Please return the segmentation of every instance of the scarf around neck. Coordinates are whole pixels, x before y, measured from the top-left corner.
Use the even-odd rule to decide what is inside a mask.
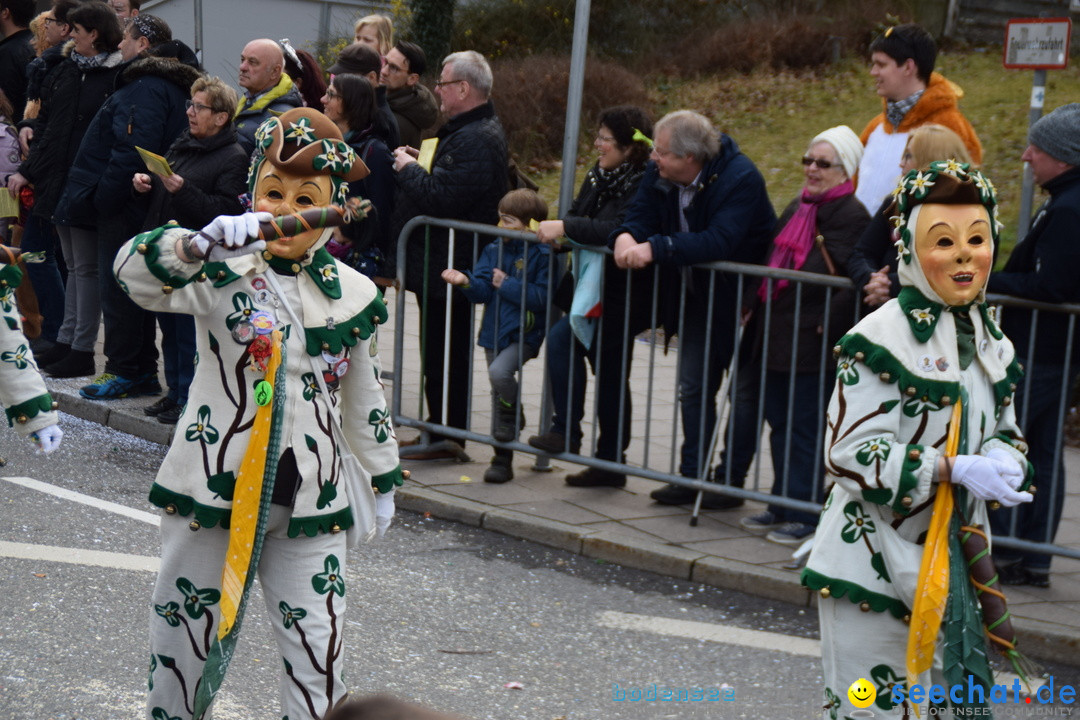
[[[73,50],[70,54],[71,58],[81,70],[99,67],[103,65],[110,55],[110,53],[106,52],[99,53],[93,56],[85,56]]]
[[[817,213],[819,206],[852,194],[854,190],[853,181],[849,180],[819,195],[811,195],[804,189],[801,196],[799,206],[793,215],[777,235],[774,240],[772,253],[768,262],[768,267],[775,268],[799,270],[805,262],[813,246],[817,221]],[[787,280],[780,279],[774,283],[773,300],[789,284]],[[763,279],[758,291],[758,295],[762,302],[766,302],[768,279]]]

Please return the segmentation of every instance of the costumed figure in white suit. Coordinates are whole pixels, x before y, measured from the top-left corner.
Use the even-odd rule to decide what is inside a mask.
[[[396,443],[380,378],[375,331],[388,313],[372,281],[335,260],[323,247],[333,230],[312,225],[311,216],[335,216],[332,203],[344,204],[347,181],[362,179],[367,170],[330,120],[317,111],[301,107],[266,121],[260,128],[248,182],[256,212],[217,218],[198,233],[172,224],[134,237],[118,254],[113,267],[122,288],[140,305],[151,311],[188,313],[196,317],[197,367],[176,436],[150,492],[150,500],[162,509],[162,562],[152,601],[148,719],[206,718],[232,655],[251,584],[258,575],[281,655],[282,715],[290,720],[321,719],[348,693],[342,681],[346,548],[385,529],[392,515],[394,487],[403,483]]]
[[[968,564],[966,540],[985,539],[987,501],[1009,506],[1032,500],[1026,489],[1031,474],[1011,401],[1021,371],[1009,340],[1003,336],[984,298],[999,226],[993,185],[978,171],[952,160],[907,173],[893,195],[901,292],[850,330],[837,344],[837,380],[828,410],[825,446],[826,468],[831,486],[802,583],[818,592],[825,689],[824,718],[833,719],[858,716],[847,689],[861,677],[876,689],[875,716],[908,716],[913,707],[926,714],[926,701],[911,703],[907,691],[914,685],[966,683],[970,674],[987,692],[992,681],[973,571]]]

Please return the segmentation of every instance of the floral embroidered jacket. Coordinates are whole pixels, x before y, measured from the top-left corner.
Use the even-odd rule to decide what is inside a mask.
[[[962,397],[964,414],[960,454],[985,454],[994,447],[1004,448],[1028,469],[1027,485],[1032,474],[1011,401],[1020,372],[1011,342],[1001,332],[984,304],[973,305],[970,314],[974,328],[975,357],[964,371],[959,368],[955,319],[950,309],[924,297],[915,287],[905,287],[899,296],[859,322],[838,342],[837,380],[828,410],[824,452],[829,481],[834,483],[823,508],[821,520],[802,581],[808,587],[862,605],[863,609],[906,617],[913,605],[925,538],[936,492],[935,467],[943,452],[954,402]],[[985,502],[969,500],[963,511],[972,522],[987,526]]]
[[[21,319],[15,298],[15,291],[22,279],[22,272],[16,265],[0,264],[0,313],[4,321],[0,324],[0,401],[4,408],[9,428],[13,427],[24,437],[58,422],[52,399],[39,372],[22,329]]]
[[[281,365],[273,391],[275,408],[271,448],[292,448],[301,480],[294,504],[288,535],[335,532],[374,521],[374,493],[361,498],[364,508],[351,508],[341,478],[342,456],[352,453],[370,476],[372,487],[383,493],[402,483],[396,440],[380,378],[375,328],[388,317],[385,305],[371,281],[336,260],[320,247],[299,261],[287,261],[261,252],[214,263],[185,263],[175,255],[175,242],[188,231],[172,224],[134,237],[119,251],[113,267],[122,288],[141,306],[151,311],[187,313],[195,316],[197,340],[196,369],[187,406],[178,424],[177,433],[150,492],[150,501],[169,512],[191,515],[201,526],[228,525],[236,474],[246,450],[257,404],[266,402],[265,363],[269,354],[258,349],[275,327],[283,333]],[[305,326],[297,329],[267,275],[272,275]],[[363,536],[371,529],[357,526]]]

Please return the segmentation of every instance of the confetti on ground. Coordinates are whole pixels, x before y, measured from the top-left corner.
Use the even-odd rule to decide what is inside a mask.
[[[460,477],[460,482],[467,483],[467,482],[471,482],[471,478],[468,476],[464,475]]]
[[[504,684],[504,688],[509,689],[524,690],[524,685],[520,682],[516,681],[512,681]]]

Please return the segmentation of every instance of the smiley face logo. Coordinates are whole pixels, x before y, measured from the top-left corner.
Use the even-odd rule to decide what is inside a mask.
[[[858,708],[867,708],[876,700],[876,688],[864,678],[860,678],[851,685],[848,690],[848,697],[852,705]]]

